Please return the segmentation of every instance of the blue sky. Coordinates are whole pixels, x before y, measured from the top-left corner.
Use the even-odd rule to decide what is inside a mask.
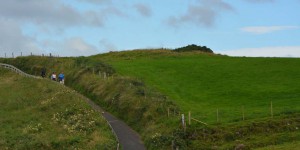
[[[2,0],[0,7],[0,57],[13,54],[18,55],[22,52],[24,56],[31,53],[38,54],[42,54],[51,53],[62,56],[85,56],[112,51],[117,51],[148,48],[175,48],[185,46],[189,44],[195,44],[209,47],[218,53],[234,56],[292,57],[300,57],[300,0],[146,0],[42,0]]]

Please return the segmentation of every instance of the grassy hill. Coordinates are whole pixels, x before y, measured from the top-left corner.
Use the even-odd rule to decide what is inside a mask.
[[[39,80],[23,77],[4,69],[0,68],[0,149],[114,149],[117,144],[116,140],[105,120],[101,116],[100,114],[92,110],[80,95],[70,89],[53,82],[46,80]]]
[[[270,103],[272,102],[274,115],[288,114],[300,111],[300,71],[298,67],[300,64],[300,59],[290,58],[238,58],[222,56],[197,54],[198,53],[170,53],[166,51],[149,51],[145,52],[141,51],[134,51],[132,52],[124,52],[95,56],[94,59],[105,60],[115,68],[118,74],[139,78],[149,85],[170,97],[182,110],[186,115],[189,110],[194,117],[210,124],[216,123],[217,118],[216,113],[218,108],[220,122],[228,122],[237,121],[242,119],[242,111],[244,111],[245,119],[256,119],[270,116]]]
[[[249,149],[274,145],[287,145],[291,142],[300,141],[299,94],[300,86],[298,85],[300,72],[297,68],[300,64],[300,60],[291,58],[236,58],[200,52],[176,52],[168,50],[137,50],[122,52],[114,52],[88,57],[68,58],[22,57],[14,59],[5,59],[0,61],[15,65],[29,73],[38,75],[42,67],[46,67],[48,75],[53,71],[64,71],[66,75],[66,84],[84,94],[106,109],[125,121],[132,127],[141,134],[148,149],[171,149],[171,144],[182,149],[233,149],[240,144],[244,145],[245,149]],[[192,118],[208,123],[208,126],[194,122],[185,129],[182,128],[179,114],[183,113],[187,115],[188,110],[192,112]],[[272,119],[270,107],[271,101],[273,106],[273,117]],[[170,110],[168,118],[168,109]]]

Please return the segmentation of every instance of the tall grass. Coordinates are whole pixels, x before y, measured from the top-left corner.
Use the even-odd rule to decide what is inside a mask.
[[[100,114],[92,110],[84,100],[84,98],[72,90],[54,82],[43,80],[38,80],[19,76],[0,67],[0,149],[115,149],[117,145],[116,140],[105,120]]]

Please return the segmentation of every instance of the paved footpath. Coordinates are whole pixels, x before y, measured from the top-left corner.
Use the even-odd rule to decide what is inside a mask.
[[[102,113],[104,112],[102,108],[101,108],[96,104],[92,101],[88,99],[86,99],[87,103],[95,110],[101,113],[106,119],[113,129],[116,135],[123,150],[146,150],[146,149],[139,135],[126,124],[122,121],[118,119],[109,113],[108,112]]]

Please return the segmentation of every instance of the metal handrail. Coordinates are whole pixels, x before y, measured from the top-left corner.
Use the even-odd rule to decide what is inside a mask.
[[[21,75],[32,78],[41,79],[41,77],[39,77],[32,75],[28,74],[17,68],[12,65],[8,64],[0,63],[0,67],[2,67],[13,71]]]

